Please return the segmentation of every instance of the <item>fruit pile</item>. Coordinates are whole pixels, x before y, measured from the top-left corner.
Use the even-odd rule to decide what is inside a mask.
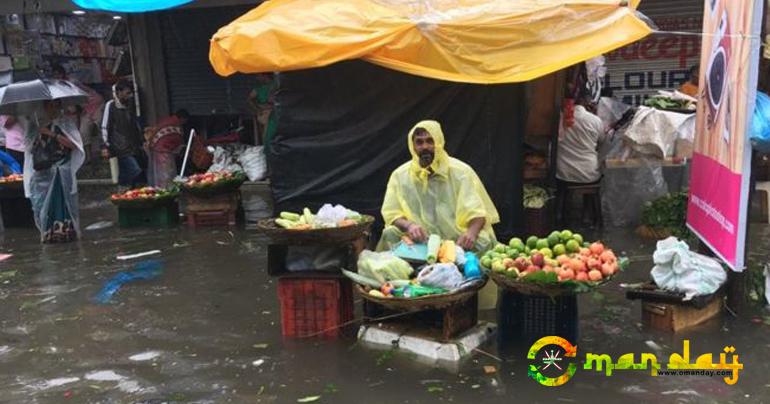
[[[131,190],[121,193],[112,194],[110,200],[115,201],[157,200],[177,196],[177,191],[152,187],[145,187]]]
[[[11,175],[0,177],[0,183],[8,183],[19,182],[23,181],[23,175],[21,174],[11,174]]]
[[[620,268],[618,259],[612,250],[607,248],[600,242],[588,243],[584,242],[582,236],[567,230],[561,232],[555,231],[547,238],[541,239],[534,236],[528,238],[526,244],[519,238],[512,238],[508,245],[500,244],[483,256],[481,262],[484,267],[513,278],[524,278],[534,273],[542,272],[555,274],[545,278],[538,277],[539,280],[548,279],[560,282],[568,281],[589,282],[598,282],[615,274]]]
[[[222,172],[208,172],[210,173],[194,174],[188,177],[184,184],[185,187],[192,188],[204,188],[213,186],[219,183],[231,181],[237,178],[240,173]]]

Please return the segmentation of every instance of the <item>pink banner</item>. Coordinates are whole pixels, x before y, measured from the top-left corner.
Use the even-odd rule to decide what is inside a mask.
[[[755,103],[760,43],[760,28],[763,1],[705,0],[702,46],[695,145],[691,171],[688,226],[735,271],[742,271],[744,263],[751,151],[747,133]]]

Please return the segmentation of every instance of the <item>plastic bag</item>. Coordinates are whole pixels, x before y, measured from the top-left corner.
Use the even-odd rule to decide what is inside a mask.
[[[601,185],[601,202],[603,218],[605,222],[617,227],[636,226],[640,221],[644,204],[667,194],[670,188],[665,176],[661,161],[641,158],[634,160],[633,164],[617,165],[605,169]],[[633,188],[628,186],[634,184]]]
[[[218,172],[227,171],[231,172],[244,171],[240,164],[238,164],[236,157],[236,152],[218,146],[213,148],[213,162],[208,169],[208,172]]]
[[[238,162],[242,167],[250,181],[259,181],[265,178],[267,174],[267,165],[263,149],[263,146],[247,147],[238,157]]]
[[[721,265],[714,259],[692,252],[687,244],[673,237],[658,242],[653,258],[655,265],[651,272],[654,281],[662,289],[685,293],[685,300],[689,300],[696,296],[715,293],[727,278],[727,274]]]
[[[315,225],[321,227],[336,227],[338,223],[346,218],[348,214],[348,210],[342,205],[337,205],[333,206],[330,204],[324,204],[319,210],[315,216]]]
[[[369,278],[375,279],[382,284],[392,280],[408,280],[414,270],[407,262],[397,257],[388,251],[382,252],[374,252],[367,250],[363,250],[359,256],[358,263],[358,273]]]
[[[446,263],[444,264],[436,264],[427,266],[421,270],[417,277],[418,282],[424,286],[440,288],[448,290],[454,290],[465,280],[462,274],[454,263]]]
[[[752,118],[750,130],[750,140],[754,149],[765,153],[770,152],[770,97],[766,94],[761,92],[757,92],[756,103],[754,112]]]

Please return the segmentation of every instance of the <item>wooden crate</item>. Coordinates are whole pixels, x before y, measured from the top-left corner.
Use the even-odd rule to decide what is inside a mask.
[[[188,225],[192,228],[203,226],[235,226],[240,202],[240,193],[237,191],[227,193],[205,196],[198,196],[190,194],[184,194],[184,209]]]
[[[185,212],[229,211],[237,211],[240,201],[240,196],[238,191],[227,193],[208,196],[197,196],[190,194],[184,194],[185,202]]]
[[[719,315],[722,309],[722,298],[715,298],[701,308],[688,305],[643,301],[642,304],[642,322],[644,326],[653,329],[675,333],[687,328],[703,323]]]

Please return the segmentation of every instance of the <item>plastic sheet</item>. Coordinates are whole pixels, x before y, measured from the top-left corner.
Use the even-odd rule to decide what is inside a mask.
[[[161,275],[163,271],[160,261],[153,260],[137,263],[131,271],[120,272],[107,281],[94,298],[94,301],[101,304],[105,304],[110,302],[113,296],[124,284],[139,280],[150,280],[156,278]]]
[[[380,212],[388,179],[393,170],[410,159],[405,137],[414,124],[424,119],[434,119],[440,122],[446,138],[446,150],[452,156],[470,165],[479,176],[500,214],[500,222],[494,229],[499,238],[508,238],[523,231],[523,209],[521,205],[522,160],[510,157],[523,155],[522,133],[525,122],[525,93],[523,85],[465,85],[426,79],[399,73],[360,61],[351,61],[326,68],[281,74],[281,83],[277,94],[278,122],[277,131],[268,155],[269,166],[273,174],[271,184],[277,211],[299,211],[306,206],[315,211],[324,203],[334,202],[381,219]],[[373,236],[378,237],[383,226],[380,220],[373,230]],[[500,172],[511,173],[501,177]]]
[[[414,1],[392,0],[284,0],[266,2],[219,30],[212,38],[209,56],[212,65],[218,74],[227,76],[237,72],[248,73],[295,70],[327,66],[344,60],[361,59],[392,69],[411,74],[444,80],[471,83],[506,83],[530,80],[597,56],[640,39],[652,31],[637,15],[634,4],[625,7],[623,0],[524,0],[510,1],[488,0],[428,0]]]
[[[669,186],[665,179],[662,165],[660,161],[652,159],[639,159],[634,161],[634,164],[622,167],[613,167],[605,170],[601,186],[602,214],[605,222],[618,227],[633,226],[640,222],[642,208],[646,202],[654,200],[669,192]]]
[[[724,269],[716,260],[690,251],[687,244],[672,237],[658,242],[653,258],[656,265],[652,270],[651,274],[656,284],[662,289],[686,293],[684,300],[688,300],[695,296],[714,294],[726,280],[727,275]]]
[[[764,153],[770,153],[770,97],[766,94],[758,91],[757,93],[755,109],[752,118],[750,132],[750,138],[753,148]]]

